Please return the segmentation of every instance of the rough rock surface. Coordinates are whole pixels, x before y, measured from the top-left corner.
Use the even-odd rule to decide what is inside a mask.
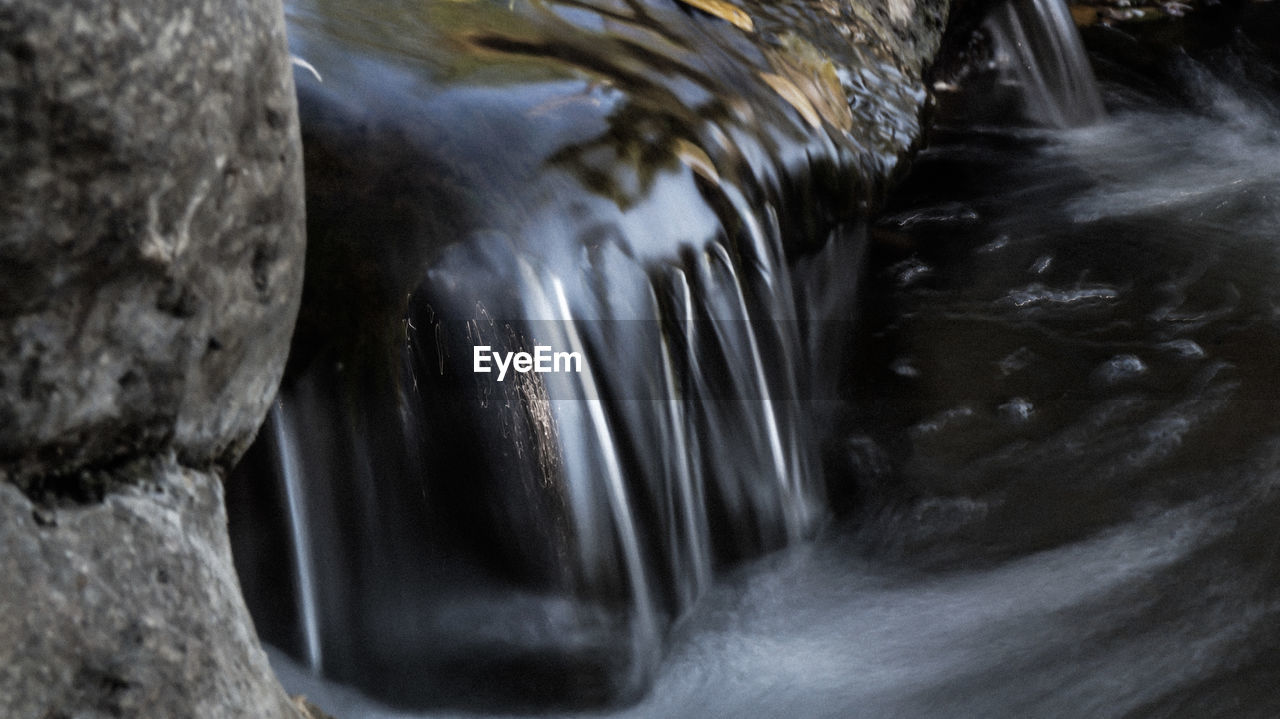
[[[11,0],[0,4],[0,430],[0,714],[8,719],[117,716],[156,717],[291,717],[300,715],[271,675],[244,607],[228,551],[220,474],[251,441],[276,390],[297,309],[302,272],[303,208],[296,108],[280,0],[143,0],[126,4],[94,0]]]
[[[226,535],[221,478],[213,474],[182,468],[171,457],[136,461],[126,467],[133,483],[95,503],[54,508],[38,506],[10,483],[0,485],[0,615],[0,716],[15,719],[58,717],[237,717],[254,718],[298,716],[293,704],[273,681],[239,592]]]
[[[297,306],[303,239],[295,104],[279,3],[269,0],[215,0],[118,4],[86,0],[26,0],[0,5],[0,228],[0,469],[19,483],[175,446],[186,465],[227,464],[249,444],[274,393]]]

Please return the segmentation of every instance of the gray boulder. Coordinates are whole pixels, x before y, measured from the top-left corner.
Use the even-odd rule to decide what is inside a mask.
[[[125,4],[84,0],[11,0],[0,4],[0,288],[0,635],[0,715],[9,718],[127,716],[164,717],[279,717],[300,715],[271,674],[242,601],[227,545],[220,475],[252,440],[277,388],[299,302],[304,239],[301,163],[293,85],[279,0],[142,0]]]
[[[242,717],[246,719],[299,716],[273,678],[242,601],[227,542],[221,478],[214,474],[183,468],[171,457],[130,462],[114,474],[130,482],[106,493],[101,502],[53,508],[35,503],[11,483],[0,483],[0,614],[0,715],[13,719],[57,717]]]
[[[26,0],[0,5],[0,199],[0,465],[12,481],[63,473],[174,447],[187,466],[229,465],[250,442],[275,391],[299,298],[303,247],[300,163],[293,90],[278,0],[222,0],[113,4],[86,0]]]

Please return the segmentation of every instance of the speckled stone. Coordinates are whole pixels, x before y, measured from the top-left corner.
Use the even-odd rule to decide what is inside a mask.
[[[0,718],[21,719],[127,717],[299,717],[300,712],[273,678],[245,608],[229,554],[220,474],[252,440],[277,388],[299,302],[304,250],[301,154],[294,92],[280,0],[5,0],[0,6],[0,436]]]
[[[0,483],[0,634],[0,715],[8,719],[157,717],[264,719],[303,716],[275,681],[255,635],[234,574],[226,535],[221,478],[213,474],[182,468],[170,457],[129,463],[128,472],[136,481],[92,504],[51,508],[37,505],[10,483]]]
[[[0,470],[16,480],[76,471],[172,446],[188,466],[229,465],[252,439],[275,392],[297,309],[304,243],[300,153],[292,82],[279,0],[233,0],[105,2],[98,0],[24,0],[0,3],[0,227]]]

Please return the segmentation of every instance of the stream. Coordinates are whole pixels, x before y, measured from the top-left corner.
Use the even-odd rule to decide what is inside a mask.
[[[721,571],[669,630],[651,687],[629,706],[571,711],[568,716],[673,718],[750,717],[1280,717],[1280,532],[1280,242],[1280,108],[1274,52],[1260,39],[1276,26],[1276,11],[1259,4],[1251,32],[1197,53],[1172,53],[1154,74],[1119,65],[1104,32],[1092,46],[1107,116],[1092,123],[1073,118],[1048,128],[992,120],[972,97],[942,110],[908,177],[871,228],[866,275],[847,317],[827,317],[857,328],[853,351],[831,371],[839,386],[826,413],[835,435],[820,454],[835,511],[813,537]],[[501,706],[402,711],[323,678],[280,650],[271,655],[285,685],[343,719],[526,715]],[[791,281],[808,282],[813,268],[801,261]]]

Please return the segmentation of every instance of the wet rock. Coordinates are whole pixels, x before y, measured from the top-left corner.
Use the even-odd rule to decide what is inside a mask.
[[[1083,27],[1096,24],[1109,25],[1137,22],[1147,22],[1169,18],[1179,18],[1196,11],[1206,4],[1200,0],[1161,0],[1157,1],[1107,0],[1086,0],[1071,3],[1071,13],[1077,24]]]
[[[1147,96],[1159,97],[1171,105],[1206,109],[1206,98],[1187,92],[1184,76],[1196,62],[1225,77],[1249,78],[1264,85],[1274,83],[1269,68],[1280,54],[1274,42],[1279,28],[1272,3],[1249,0],[1190,0],[1186,2],[1133,2],[1127,5],[1114,0],[1092,0],[1073,4],[1072,9],[1083,38],[1093,57],[1100,81],[1124,84]],[[1249,59],[1233,66],[1224,62],[1233,52]]]
[[[279,0],[107,3],[92,0],[19,0],[0,4],[0,286],[0,635],[0,716],[18,719],[53,717],[294,717],[297,712],[271,675],[242,602],[228,550],[219,474],[250,443],[276,390],[299,300],[303,247],[301,165],[293,87]]]
[[[812,530],[819,505],[812,437],[796,406],[720,403],[714,399],[800,396],[809,377],[787,263],[795,256],[865,239],[858,227],[881,201],[921,133],[925,67],[938,49],[946,0],[665,0],[516,3],[350,3],[298,0],[289,4],[295,53],[319,71],[299,78],[308,181],[309,245],[307,292],[282,397],[281,432],[264,470],[309,480],[292,498],[310,531],[298,544],[325,560],[299,574],[298,626],[264,626],[264,633],[331,677],[404,705],[582,706],[635,698],[653,675],[666,626],[694,603],[713,566],[761,553]],[[516,382],[476,376],[469,359],[479,339],[496,350],[528,350],[532,340],[562,349],[581,338],[591,374]],[[271,518],[242,517],[246,584],[258,617],[282,617],[278,573],[255,574],[252,562],[290,546],[256,544]],[[582,396],[608,396],[607,417],[578,413]],[[848,286],[861,271],[854,263],[831,270]],[[674,416],[663,403],[624,400],[688,398]],[[682,318],[723,320],[727,333]],[[684,491],[676,482],[703,482],[709,489]],[[237,505],[271,515],[252,501]]]

